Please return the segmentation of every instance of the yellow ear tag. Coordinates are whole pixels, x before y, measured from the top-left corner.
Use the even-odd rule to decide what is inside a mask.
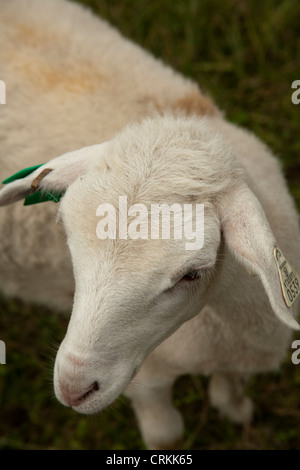
[[[287,307],[291,307],[300,293],[300,277],[294,269],[289,263],[279,248],[275,246],[273,253],[276,263],[280,280],[282,292]]]

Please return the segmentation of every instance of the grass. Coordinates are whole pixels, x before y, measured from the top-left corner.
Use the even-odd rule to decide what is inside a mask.
[[[300,78],[300,56],[299,39],[300,3],[294,0],[266,0],[262,1],[228,0],[222,2],[215,0],[152,0],[142,2],[135,0],[84,0],[80,1],[111,22],[127,36],[165,61],[185,75],[193,78],[213,96],[230,120],[251,129],[265,141],[281,159],[291,191],[300,209],[300,145],[299,122],[300,105],[292,105],[291,98],[293,81]],[[0,449],[142,449],[143,445],[137,429],[133,413],[126,399],[122,397],[110,408],[98,416],[85,417],[61,406],[54,397],[52,387],[52,372],[56,346],[64,336],[68,321],[43,308],[26,305],[17,300],[0,299],[0,338],[5,340],[7,348],[7,364],[0,367]],[[300,367],[291,363],[289,350],[281,371],[252,378],[248,392],[257,405],[253,423],[246,427],[239,427],[219,417],[215,410],[209,407],[207,397],[207,379],[199,376],[179,378],[175,392],[175,404],[183,413],[186,423],[185,449],[300,449]]]

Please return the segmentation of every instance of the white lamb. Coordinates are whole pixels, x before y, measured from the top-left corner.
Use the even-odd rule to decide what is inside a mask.
[[[295,318],[299,280],[295,270],[300,269],[298,216],[277,161],[263,144],[248,132],[226,121],[213,102],[202,94],[195,83],[179,75],[124,38],[115,30],[80,6],[61,0],[11,0],[1,3],[0,50],[0,77],[6,84],[6,104],[0,107],[1,176],[5,178],[23,168],[49,162],[5,185],[0,192],[0,205],[4,206],[37,194],[62,195],[61,203],[23,206],[23,200],[0,211],[0,283],[3,293],[72,312],[67,333],[57,353],[54,375],[55,394],[62,403],[81,413],[95,413],[106,407],[124,391],[131,399],[145,443],[150,448],[174,448],[183,436],[183,420],[172,404],[171,390],[176,377],[186,373],[211,375],[209,391],[211,403],[235,422],[244,423],[251,419],[252,401],[243,395],[243,380],[251,374],[277,369],[290,345],[292,329],[299,329]],[[150,210],[151,204],[204,204],[204,246],[197,250],[186,250],[185,239],[97,238],[96,229],[100,219],[96,214],[99,204],[118,206],[119,196],[127,196],[128,205],[142,204]],[[275,256],[281,260],[279,268]]]

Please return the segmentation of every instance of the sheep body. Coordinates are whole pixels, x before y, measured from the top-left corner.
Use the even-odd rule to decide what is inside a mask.
[[[69,239],[73,230],[79,230],[95,248],[99,240],[90,241],[91,233],[95,234],[95,207],[92,202],[100,184],[108,199],[115,200],[122,193],[128,193],[132,203],[163,199],[169,203],[196,198],[205,204],[208,218],[207,237],[216,252],[216,271],[206,301],[197,312],[181,319],[144,354],[144,362],[129,372],[136,377],[129,386],[125,379],[111,397],[125,390],[132,400],[144,439],[149,447],[173,447],[182,435],[183,425],[181,417],[171,404],[171,386],[178,375],[189,373],[213,374],[209,391],[212,404],[236,422],[246,422],[251,418],[252,404],[243,394],[242,383],[246,375],[278,368],[291,339],[291,330],[277,318],[289,324],[287,309],[283,304],[276,272],[260,272],[264,267],[244,259],[231,226],[230,209],[237,211],[237,230],[243,215],[243,206],[236,208],[232,195],[237,184],[237,192],[255,213],[263,208],[266,219],[261,214],[262,234],[252,233],[254,243],[268,241],[269,227],[278,245],[296,269],[300,269],[298,213],[287,189],[279,163],[259,140],[247,131],[227,122],[212,101],[202,94],[196,84],[176,73],[124,38],[115,30],[80,7],[61,0],[44,1],[43,9],[39,10],[40,0],[12,0],[1,6],[0,50],[1,76],[7,87],[7,103],[0,113],[1,145],[0,161],[3,179],[20,168],[48,161],[59,155],[88,145],[109,141],[110,158],[91,167],[82,182],[80,178],[70,183],[62,204],[65,228]],[[71,261],[63,228],[55,222],[57,207],[52,203],[24,208],[20,202],[0,210],[0,284],[3,292],[64,310],[72,309],[75,288]],[[132,244],[132,257],[122,264],[124,247],[119,245],[119,257],[113,258],[121,278],[124,266],[135,275],[138,270],[151,272],[160,257],[164,267],[164,245],[157,245],[157,257],[141,244]],[[66,341],[78,332],[71,321],[67,336],[58,353],[63,370],[67,360],[79,361]],[[76,383],[66,382],[64,392],[57,378],[55,391],[62,402],[79,404],[69,397],[80,393]],[[73,259],[79,292],[86,289],[81,273],[86,267],[78,259]],[[110,180],[104,175],[108,167],[116,176]],[[79,314],[77,293],[72,314]],[[104,285],[110,277],[111,267],[102,277]],[[254,266],[256,277],[250,277],[246,269]],[[129,282],[126,303],[135,287]],[[84,412],[96,412],[95,405],[87,406]],[[276,300],[281,306],[274,316]],[[247,239],[250,256],[252,238]],[[50,187],[51,174],[44,181]],[[109,302],[104,295],[98,302]],[[114,287],[107,288],[108,298]],[[198,175],[197,164],[203,170]],[[109,321],[104,315],[102,324]],[[108,352],[104,360],[111,360]]]
[[[210,100],[201,94],[196,84],[184,78],[123,37],[105,22],[95,17],[87,10],[79,6],[61,0],[45,1],[42,8],[39,0],[12,0],[1,5],[0,58],[1,65],[0,74],[7,87],[7,104],[1,107],[0,121],[1,143],[0,163],[3,179],[21,168],[42,163],[62,153],[95,143],[106,141],[130,122],[166,108],[184,112],[217,113],[217,109]],[[72,306],[74,289],[72,271],[68,254],[64,249],[64,235],[61,227],[51,223],[56,207],[29,207],[25,209],[19,204],[13,207],[3,209],[0,214],[1,229],[0,254],[1,271],[0,280],[3,291],[9,295],[18,295],[28,301],[42,302],[57,309],[69,310]],[[28,236],[29,232],[37,237]]]

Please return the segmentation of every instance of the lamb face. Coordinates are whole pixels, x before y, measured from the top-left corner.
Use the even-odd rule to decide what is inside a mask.
[[[204,243],[200,250],[186,250],[187,239],[174,239],[172,231],[170,239],[151,239],[150,229],[148,239],[132,238],[99,239],[96,232],[99,218],[96,214],[99,204],[114,204],[122,194],[115,177],[113,168],[105,173],[103,167],[99,173],[94,170],[70,186],[61,205],[60,212],[66,231],[73,264],[76,287],[73,309],[66,336],[59,349],[56,360],[54,381],[56,396],[63,403],[83,413],[94,413],[106,407],[122,393],[149,353],[184,322],[199,313],[207,301],[215,278],[218,249],[220,244],[220,225],[211,203],[206,201],[204,205]],[[148,209],[149,223],[151,222],[151,204],[157,202],[158,198],[150,199],[150,193],[134,200]],[[162,196],[161,202],[173,206],[176,198],[166,199]],[[161,184],[158,179],[156,188],[152,187],[151,191],[158,194]],[[132,189],[126,195],[129,202],[133,198]],[[178,195],[179,205],[184,208],[183,198]],[[134,218],[128,217],[128,227]]]

